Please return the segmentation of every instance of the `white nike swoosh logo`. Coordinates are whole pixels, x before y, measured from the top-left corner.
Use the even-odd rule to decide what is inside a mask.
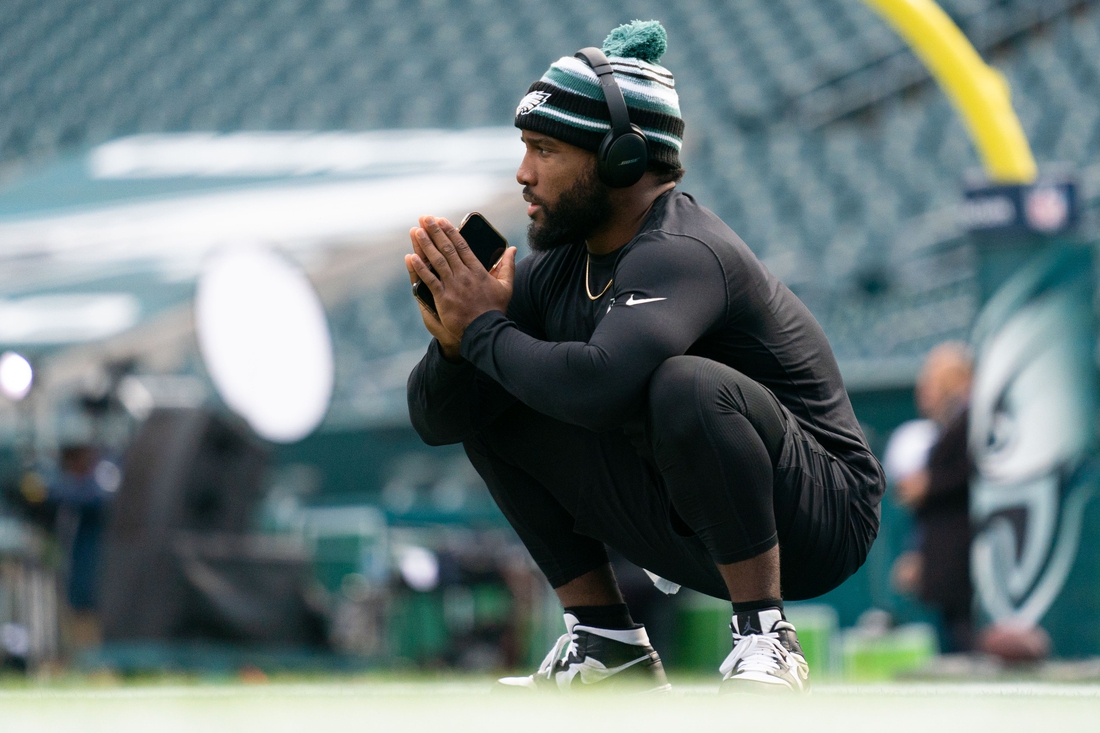
[[[657,298],[635,299],[634,294],[631,294],[628,300],[624,302],[624,305],[630,306],[654,302],[666,300],[667,298],[663,297]]]
[[[582,684],[593,684],[625,670],[650,658],[650,655],[644,655],[634,660],[612,668],[608,668],[597,660],[587,658],[582,662],[573,664],[563,671],[556,673],[555,680],[561,690],[569,687],[574,677],[579,674]]]

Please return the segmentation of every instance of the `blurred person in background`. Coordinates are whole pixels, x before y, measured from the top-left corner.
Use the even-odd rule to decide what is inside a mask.
[[[896,493],[903,491],[900,487],[909,482],[926,480],[927,459],[940,434],[939,426],[931,419],[921,418],[907,421],[898,426],[891,434],[884,453],[883,465],[884,470]],[[899,593],[907,595],[918,595],[922,569],[919,528],[914,527],[905,541],[905,549],[893,563],[890,576],[893,587]]]
[[[967,450],[968,407],[973,367],[970,351],[964,343],[948,342],[935,347],[927,357],[917,381],[915,395],[918,411],[935,425],[935,439],[928,450],[924,468],[898,476],[895,483],[898,502],[913,512],[916,520],[916,549],[899,557],[891,574],[898,590],[914,593],[924,602],[936,609],[940,615],[943,651],[949,653],[970,651],[974,643],[971,611],[969,485],[971,466]]]
[[[763,266],[736,233],[687,194],[677,192],[683,126],[672,73],[657,63],[667,44],[660,23],[636,21],[613,31],[604,42],[605,61],[596,49],[558,59],[520,102],[514,119],[527,150],[516,176],[529,206],[531,256],[516,265],[514,248],[487,274],[450,222],[425,216],[410,233],[415,253],[405,256],[410,278],[431,288],[439,315],[421,306],[425,325],[435,338],[408,381],[412,424],[430,445],[463,442],[468,455],[565,607],[566,630],[535,675],[502,679],[506,687],[567,689],[584,685],[668,687],[661,661],[642,626],[634,623],[610,567],[604,543],[662,579],[732,601],[733,650],[720,667],[723,692],[777,692],[806,690],[809,672],[794,629],[783,614],[783,599],[813,598],[838,586],[862,564],[877,533],[884,476],[858,425],[825,334],[804,305]],[[614,150],[629,135],[635,135],[639,153],[619,156]],[[610,124],[623,101],[636,128]],[[632,165],[638,175],[621,181],[619,167]]]
[[[99,628],[96,616],[98,581],[98,565],[108,502],[117,480],[113,475],[105,477],[98,450],[89,445],[68,445],[61,449],[57,474],[48,485],[48,501],[56,511],[55,529],[67,561],[67,597],[74,614],[72,626],[73,642],[78,646],[95,645],[99,639]]]

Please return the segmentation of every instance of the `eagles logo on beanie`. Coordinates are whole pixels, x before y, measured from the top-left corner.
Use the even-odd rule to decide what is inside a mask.
[[[625,98],[631,122],[641,128],[647,137],[649,157],[671,168],[679,168],[684,127],[672,73],[656,63],[667,49],[667,34],[660,22],[635,20],[612,31],[604,41],[602,49],[609,59],[615,79]],[[610,114],[596,74],[583,60],[568,55],[554,62],[540,80],[532,84],[516,109],[515,127],[541,133],[587,150],[596,151],[610,127]]]

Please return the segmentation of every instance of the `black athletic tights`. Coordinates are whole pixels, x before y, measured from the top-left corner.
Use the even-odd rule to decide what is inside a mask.
[[[669,359],[656,370],[650,382],[647,415],[634,426],[599,434],[565,424],[517,403],[478,436],[464,443],[468,454],[504,513],[555,588],[607,562],[603,542],[616,548],[630,560],[676,582],[723,597],[726,593],[714,563],[732,563],[758,556],[777,544],[776,515],[793,513],[781,506],[785,500],[774,486],[773,474],[784,439],[786,419],[776,399],[762,386],[729,367],[707,359],[685,356]]]

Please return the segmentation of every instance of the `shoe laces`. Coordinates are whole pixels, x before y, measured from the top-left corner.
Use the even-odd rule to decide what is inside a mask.
[[[554,671],[555,665],[560,659],[568,657],[575,648],[574,644],[578,637],[576,633],[567,632],[559,637],[554,646],[546,656],[540,666],[538,671],[538,675],[544,675],[547,679],[551,678]]]
[[[780,639],[775,630],[769,633],[750,634],[743,636],[735,635],[736,645],[720,666],[719,671],[727,677],[740,663],[739,671],[771,672],[777,670],[783,662],[789,663],[787,659],[789,652]]]

